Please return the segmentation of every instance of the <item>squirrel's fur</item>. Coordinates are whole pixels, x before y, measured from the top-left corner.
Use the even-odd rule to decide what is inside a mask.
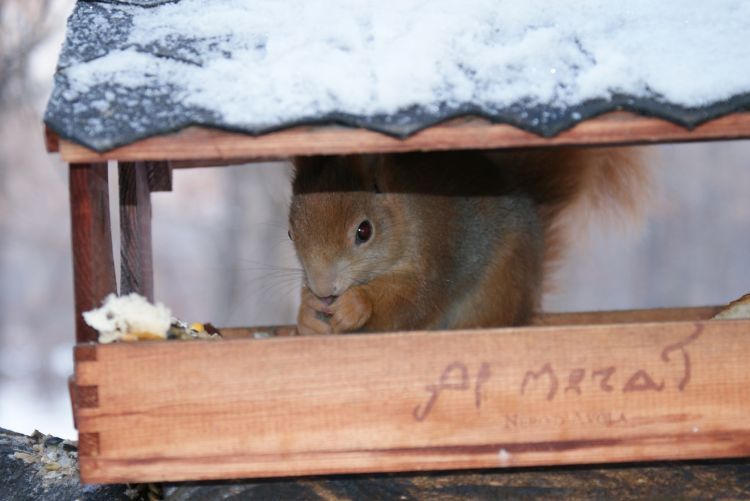
[[[334,157],[296,158],[288,228],[305,275],[297,329],[304,334],[316,333],[488,327],[527,324],[539,307],[545,275],[566,246],[565,213],[586,202],[597,208],[616,206],[628,213],[636,204],[643,177],[639,164],[626,149],[548,149],[490,153],[471,151]]]

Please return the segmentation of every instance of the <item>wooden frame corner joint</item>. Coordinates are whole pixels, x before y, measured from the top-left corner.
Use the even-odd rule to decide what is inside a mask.
[[[100,432],[81,432],[79,434],[78,447],[79,457],[97,457],[100,453]]]

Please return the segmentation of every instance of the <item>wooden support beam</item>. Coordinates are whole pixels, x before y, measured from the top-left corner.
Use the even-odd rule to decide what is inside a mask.
[[[233,166],[261,162],[264,160],[260,158],[232,158],[234,159],[218,160],[186,160],[172,161],[166,162],[174,169],[182,169],[199,168],[223,166]],[[278,159],[270,159],[270,161],[274,161]]]
[[[299,155],[372,153],[467,149],[486,149],[575,145],[604,145],[750,138],[750,112],[736,113],[713,120],[691,130],[657,118],[642,116],[627,112],[615,112],[587,120],[551,138],[545,138],[506,124],[492,124],[483,119],[472,117],[454,119],[419,132],[405,139],[400,139],[367,130],[334,126],[303,126],[266,134],[257,137],[213,129],[190,127],[178,133],[152,137],[101,154],[66,140],[60,140],[60,154],[65,161],[154,161],[169,160],[175,162],[224,165],[238,158],[242,161],[276,159]]]
[[[154,302],[151,226],[151,211],[150,188],[148,174],[148,165],[144,163],[119,163],[119,170],[121,247],[121,275],[120,294],[124,295],[133,292],[139,293]]]
[[[98,334],[83,321],[82,313],[99,306],[102,300],[110,293],[116,292],[116,280],[114,268],[110,219],[107,163],[98,164],[71,164],[69,170],[69,180],[71,215],[71,230],[72,240],[76,330],[76,341],[81,342],[97,340]]]
[[[173,169],[169,162],[145,162],[145,167],[147,171],[148,182],[149,188],[151,192],[167,192],[172,191],[173,183]]]
[[[59,152],[59,136],[51,129],[45,125],[44,128],[44,133],[45,145],[47,152],[52,153]]]
[[[81,475],[85,482],[130,482],[370,472],[729,457],[750,455],[750,371],[750,320],[520,328],[486,330],[215,341],[165,342],[86,346],[76,348],[77,420],[80,436]]]

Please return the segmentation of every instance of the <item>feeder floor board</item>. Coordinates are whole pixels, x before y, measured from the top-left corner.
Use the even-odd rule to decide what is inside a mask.
[[[540,465],[740,457],[750,453],[750,426],[746,418],[750,410],[750,320],[729,320],[534,327],[481,330],[214,341],[160,342],[108,345],[79,345],[75,351],[74,409],[79,433],[82,480],[88,483],[129,482],[502,467]]]
[[[710,319],[727,307],[725,306],[702,306],[698,307],[667,307],[646,309],[599,311],[555,313],[542,313],[532,319],[532,325],[543,326],[588,325],[656,322],[677,321],[700,321]],[[222,327],[221,334],[226,339],[249,338],[264,339],[270,337],[287,337],[296,335],[296,326],[292,325],[282,326]]]
[[[750,112],[739,112],[712,120],[691,130],[661,119],[638,115],[628,112],[614,112],[587,120],[553,137],[545,138],[507,124],[492,124],[486,120],[474,117],[454,119],[419,132],[403,140],[377,132],[340,126],[303,126],[257,136],[198,127],[191,127],[172,134],[151,137],[101,154],[71,141],[56,137],[48,130],[47,143],[50,151],[59,151],[63,160],[70,162],[100,162],[108,160],[129,161],[168,161],[175,167],[215,165],[284,158],[299,155],[320,155],[475,149],[482,149],[582,145],[615,145],[750,138]]]

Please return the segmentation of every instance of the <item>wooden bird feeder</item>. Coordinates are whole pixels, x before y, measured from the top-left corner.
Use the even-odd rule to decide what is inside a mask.
[[[551,138],[474,116],[452,118],[401,139],[364,128],[336,125],[300,125],[255,136],[203,126],[191,126],[97,152],[64,134],[48,120],[47,147],[69,164],[76,321],[75,374],[71,382],[74,417],[79,432],[81,477],[87,483],[163,481],[355,473],[737,457],[750,455],[750,370],[750,320],[710,320],[719,308],[687,308],[542,315],[535,326],[465,331],[413,332],[307,338],[283,335],[290,329],[277,328],[275,339],[253,339],[254,328],[224,330],[228,340],[99,345],[96,333],[83,322],[81,313],[99,306],[107,294],[137,292],[153,300],[150,192],[171,189],[171,179],[182,167],[227,165],[304,155],[530,147],[620,145],[750,138],[750,111],[732,111],[690,129],[659,118],[617,109],[583,119]],[[118,291],[112,253],[107,162],[116,161],[119,167],[122,268]]]

